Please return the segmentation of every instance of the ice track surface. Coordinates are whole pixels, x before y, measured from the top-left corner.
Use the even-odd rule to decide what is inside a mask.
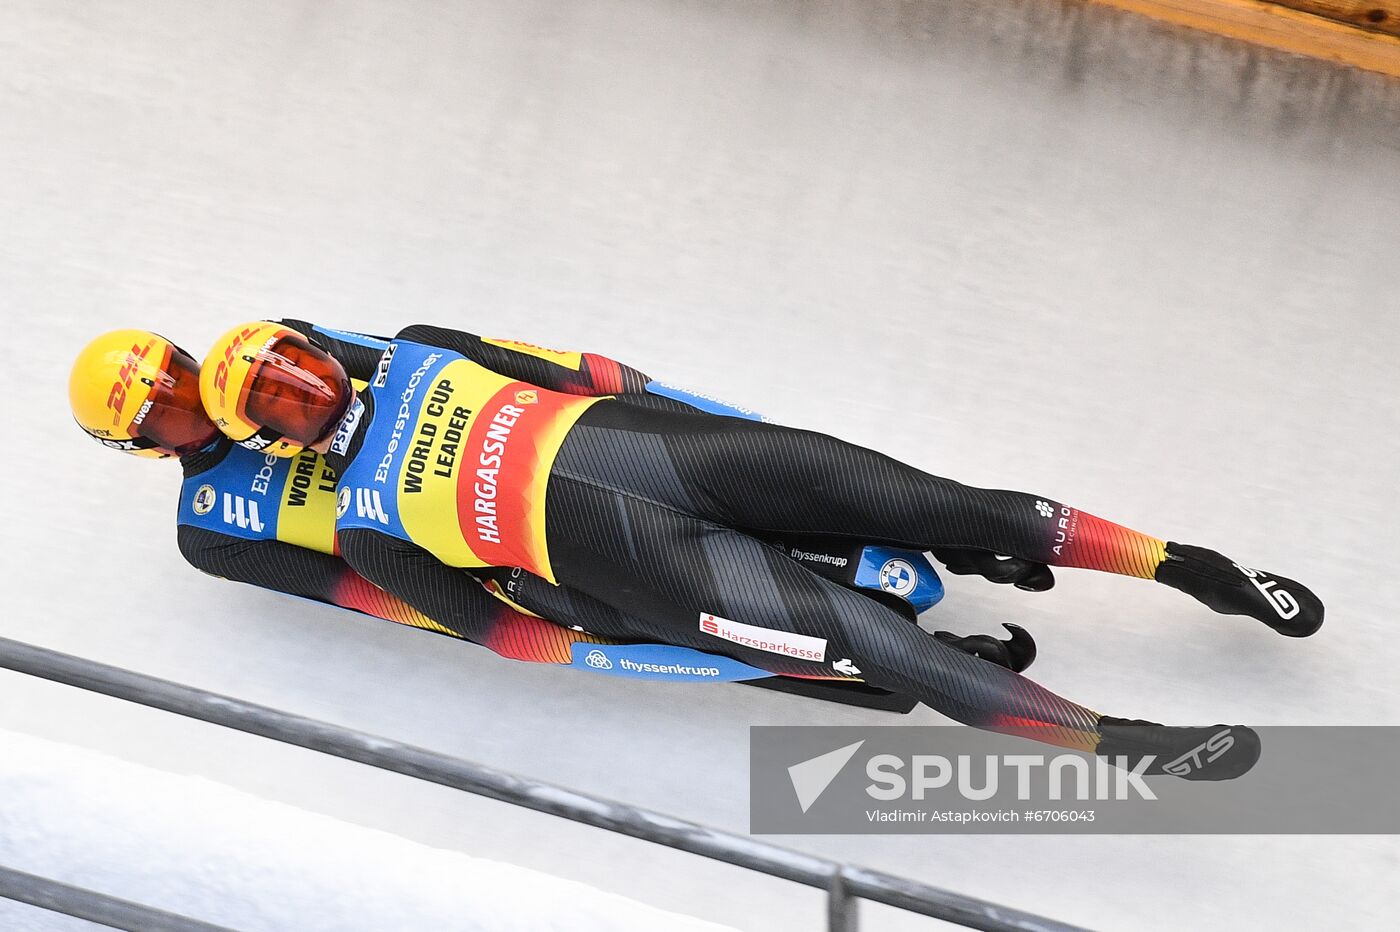
[[[1103,712],[1176,723],[1400,723],[1394,632],[1400,323],[1400,84],[1062,2],[608,2],[88,4],[12,0],[0,7],[0,306],[10,342],[0,378],[8,461],[3,514],[4,634],[386,735],[731,829],[746,829],[748,725],[892,720],[746,688],[635,683],[501,661],[480,648],[204,577],[181,563],[172,527],[179,468],[103,452],[70,424],[64,387],[70,357],[97,330],[148,325],[200,354],[220,331],[243,318],[293,316],[377,332],[420,321],[601,353],[973,483],[1039,491],[1157,535],[1203,545],[1307,582],[1328,602],[1328,625],[1298,642],[1141,581],[1067,571],[1041,596],[955,578],[935,622],[965,633],[1021,622],[1040,642],[1036,679]],[[435,846],[524,865],[743,929],[817,928],[823,912],[819,893],[442,789],[0,673],[0,725],[239,788]],[[798,837],[782,841],[1091,926],[1146,929],[1378,927],[1394,916],[1395,838],[949,837]],[[926,929],[931,922],[866,906],[871,929]]]
[[[205,779],[179,776],[8,731],[0,737],[22,755],[0,773],[5,805],[0,808],[0,855],[7,864],[23,859],[44,877],[61,874],[94,890],[122,889],[131,899],[248,932],[279,932],[310,927],[362,932],[398,929],[458,929],[464,932],[648,932],[660,928],[682,932],[727,932],[724,927],[655,909],[534,871],[433,848],[253,796]],[[41,910],[0,901],[0,926],[11,932],[57,924]],[[87,924],[66,918],[63,927]]]

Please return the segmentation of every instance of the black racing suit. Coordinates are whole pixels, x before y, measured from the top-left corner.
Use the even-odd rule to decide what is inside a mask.
[[[180,459],[184,475],[177,518],[178,549],[191,565],[212,575],[342,607],[417,628],[477,642],[504,657],[520,661],[569,664],[575,660],[574,645],[608,643],[583,628],[618,630],[640,626],[622,624],[618,610],[561,587],[530,585],[532,577],[517,570],[480,569],[473,573],[484,585],[463,588],[457,611],[441,622],[361,577],[339,555],[335,532],[335,475],[323,458],[309,449],[287,459],[248,450],[223,437],[208,447]],[[281,321],[338,357],[355,385],[361,388],[371,379],[386,342],[379,338],[328,329],[295,319]],[[838,690],[809,679],[761,684],[846,703],[885,708],[908,708],[894,698],[882,698],[879,691],[842,681]],[[463,611],[479,620],[467,629],[453,622]],[[823,565],[822,569],[845,582],[842,569]]]
[[[462,632],[433,618],[363,578],[340,557],[335,536],[335,474],[320,456],[308,449],[287,460],[247,450],[222,437],[211,446],[180,459],[184,475],[178,511],[177,538],[180,552],[191,565],[212,575],[353,610],[420,629],[461,638]],[[571,662],[574,643],[598,643],[603,640],[573,627],[587,614],[570,615],[570,606],[553,599],[548,607],[556,611],[551,621],[520,611],[475,582],[462,601],[479,621],[473,628],[474,640],[504,657],[516,660],[565,664]],[[385,343],[375,338],[317,327],[300,320],[281,322],[336,355],[357,387],[371,379]],[[530,600],[522,591],[511,602],[522,607]],[[501,583],[516,583],[505,573]]]
[[[915,696],[960,722],[1108,755],[1187,752],[1213,730],[1169,728],[1102,716],[1003,668],[950,648],[885,606],[824,579],[757,538],[755,534],[835,534],[914,548],[970,548],[1041,564],[1087,567],[1156,579],[1184,590],[1217,610],[1253,615],[1287,634],[1310,634],[1322,620],[1321,602],[1298,583],[1236,567],[1218,554],[1151,538],[1044,497],[963,486],[822,434],[683,410],[636,393],[648,377],[600,357],[527,349],[435,327],[417,326],[401,331],[327,457],[341,475],[338,532],[344,556],[361,574],[433,617],[450,622],[469,637],[480,622],[468,593],[474,585],[458,566],[523,565],[541,579],[517,587],[545,605],[559,584],[563,600],[581,593],[611,610],[583,623],[592,634],[619,639],[654,639],[724,654],[773,672],[830,676],[854,668],[870,683]],[[1220,779],[1247,770],[1259,750],[1252,732],[1237,728],[1236,751],[1191,776]],[[560,393],[593,394],[602,389],[631,395],[573,404]]]

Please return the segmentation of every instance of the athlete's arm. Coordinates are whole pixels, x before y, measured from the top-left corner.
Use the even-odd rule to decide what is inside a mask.
[[[418,343],[443,347],[465,355],[481,365],[512,378],[555,391],[579,395],[594,396],[641,393],[646,391],[650,378],[640,371],[603,355],[554,350],[522,342],[480,337],[466,332],[426,325],[413,325],[399,332],[398,338]]]
[[[178,545],[183,556],[194,567],[215,576],[350,609],[392,621],[456,636],[453,632],[363,579],[342,560],[332,555],[276,540],[250,540],[183,524],[178,527]]]
[[[576,641],[599,642],[597,638],[569,630],[511,609],[465,575],[453,570],[474,589],[469,597],[473,602],[478,595],[487,601],[480,603],[481,624],[444,624],[361,576],[341,558],[278,541],[243,539],[187,525],[178,526],[178,546],[189,563],[211,575],[346,608],[386,620],[476,642],[507,658],[537,662],[570,663],[570,645]]]
[[[598,638],[514,610],[488,592],[477,579],[464,570],[446,566],[427,551],[411,543],[363,528],[348,528],[339,532],[340,552],[350,566],[374,584],[447,628],[450,632],[512,659],[540,662],[571,663],[571,647],[576,642],[607,643]]]

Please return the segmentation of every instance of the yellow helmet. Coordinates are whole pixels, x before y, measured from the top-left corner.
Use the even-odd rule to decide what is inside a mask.
[[[150,459],[189,454],[213,442],[219,434],[200,406],[198,370],[193,357],[163,337],[145,330],[125,329],[102,334],[84,347],[73,364],[69,385],[70,405],[77,423],[90,436],[107,446]]]
[[[346,412],[355,394],[341,364],[297,331],[276,323],[257,321],[235,327],[214,343],[200,370],[199,389],[205,410],[218,429],[244,447],[288,458],[327,436]]]

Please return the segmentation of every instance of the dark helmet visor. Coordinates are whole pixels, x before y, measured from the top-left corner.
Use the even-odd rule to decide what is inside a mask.
[[[146,440],[165,451],[180,456],[195,452],[213,442],[218,436],[217,429],[208,416],[200,401],[198,364],[189,354],[170,344],[145,405],[133,422],[131,430],[136,437]]]
[[[292,334],[284,336],[260,352],[253,364],[247,384],[244,409],[249,421],[262,426],[304,446],[309,446],[326,437],[344,415],[354,396],[353,388],[340,362],[299,335]]]

